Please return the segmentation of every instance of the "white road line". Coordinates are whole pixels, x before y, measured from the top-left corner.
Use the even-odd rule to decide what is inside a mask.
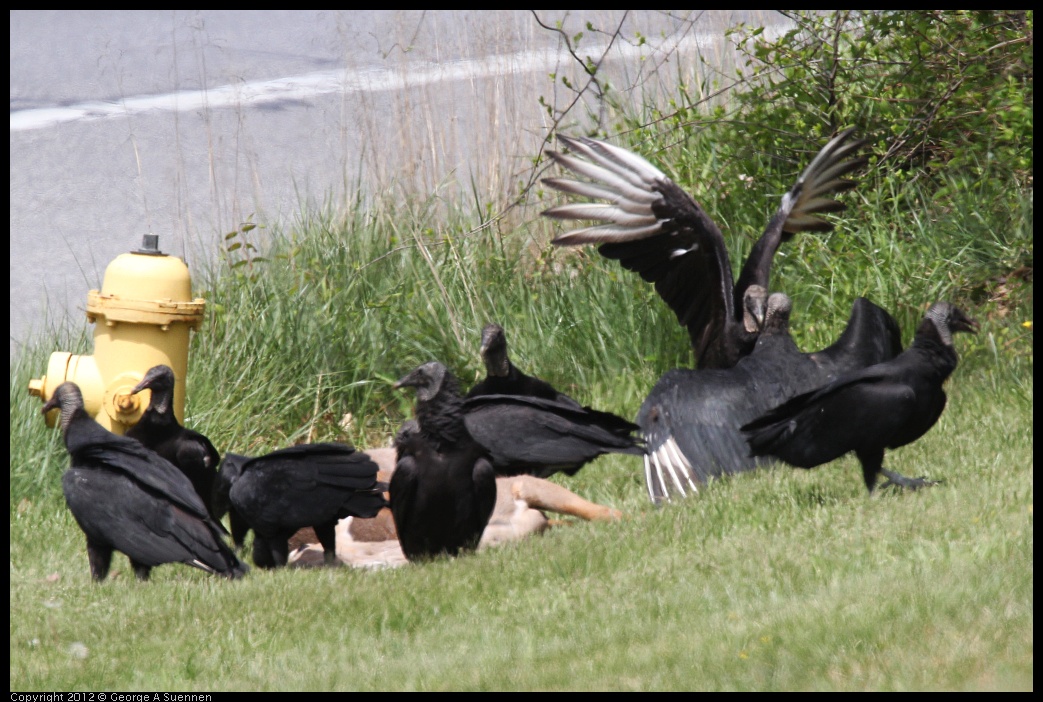
[[[90,101],[72,105],[19,110],[10,113],[11,132],[48,128],[61,123],[96,120],[120,116],[124,117],[149,111],[186,112],[290,101],[305,101],[321,95],[333,93],[366,93],[403,90],[445,81],[470,80],[552,69],[574,61],[559,48],[525,51],[486,57],[479,60],[468,59],[442,63],[414,62],[395,69],[347,70],[343,69],[317,72],[271,80],[250,81],[202,90],[184,90],[166,94],[135,96],[116,101]],[[653,55],[661,51],[684,52],[708,45],[714,38],[707,34],[697,34],[678,41],[638,46],[618,43],[612,47],[611,60]],[[579,55],[597,58],[606,50],[604,45],[581,46]]]

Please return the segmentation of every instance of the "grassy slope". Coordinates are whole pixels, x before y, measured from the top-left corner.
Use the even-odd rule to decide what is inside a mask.
[[[231,584],[176,565],[160,568],[149,585],[136,584],[124,558],[117,556],[115,577],[98,587],[89,583],[81,536],[66,510],[50,501],[11,515],[11,689],[119,690],[344,689],[1031,689],[1033,673],[1032,493],[1031,414],[1019,398],[983,392],[975,378],[956,377],[948,413],[923,441],[894,453],[890,464],[909,473],[945,477],[945,485],[917,493],[865,496],[856,461],[846,459],[827,469],[807,472],[781,468],[717,482],[696,499],[656,511],[645,503],[636,459],[612,458],[586,469],[568,485],[585,494],[621,493],[614,503],[630,515],[621,524],[574,524],[522,543],[449,562],[382,572],[339,570],[261,572]]]
[[[150,585],[136,584],[123,556],[115,557],[113,578],[97,587],[89,582],[82,536],[64,506],[58,485],[67,460],[56,432],[46,430],[24,389],[28,376],[41,373],[52,348],[91,353],[89,340],[45,339],[11,366],[11,687],[16,690],[449,689],[1031,689],[1033,684],[1032,361],[1030,297],[1013,308],[1003,300],[970,308],[985,323],[982,335],[957,339],[962,361],[950,383],[950,407],[924,440],[889,454],[889,465],[907,474],[946,478],[946,484],[923,492],[867,497],[854,459],[809,472],[781,468],[714,483],[693,500],[655,511],[646,501],[639,460],[609,457],[560,482],[588,498],[618,506],[629,515],[621,524],[578,524],[474,557],[385,572],[340,570],[261,572],[232,584],[177,565],[158,568]],[[223,450],[253,453],[301,440],[341,439],[365,446],[384,443],[413,400],[390,389],[390,382],[417,363],[439,357],[468,381],[477,373],[478,329],[491,318],[506,323],[515,361],[599,407],[631,416],[661,371],[688,363],[684,334],[648,287],[589,252],[550,252],[540,244],[521,253],[516,243],[528,235],[541,244],[551,236],[538,225],[522,223],[508,236],[458,234],[473,225],[464,217],[436,224],[419,212],[380,210],[354,214],[345,226],[317,220],[276,242],[270,262],[220,271],[202,283],[209,303],[206,327],[194,337],[187,416]],[[978,230],[896,227],[870,202],[832,237],[803,239],[784,251],[775,280],[796,299],[795,333],[804,348],[818,348],[838,334],[854,296],[864,293],[896,312],[907,335],[929,301],[965,290],[955,274],[981,258],[965,242],[982,239]],[[729,230],[756,231],[764,215],[746,202],[750,223],[726,212]],[[1008,234],[1009,223],[986,220],[980,231]],[[1031,233],[1031,206],[1014,227]]]

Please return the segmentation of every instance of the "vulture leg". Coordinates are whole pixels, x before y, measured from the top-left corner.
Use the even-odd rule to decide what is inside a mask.
[[[235,508],[230,508],[229,514],[230,531],[235,548],[240,552],[244,549],[246,536],[250,529],[249,525]]]
[[[288,537],[286,538],[278,538],[269,542],[271,547],[271,553],[276,567],[283,567],[287,565],[289,552]]]
[[[336,522],[330,522],[313,526],[317,537],[324,550],[324,564],[327,566],[332,566],[337,564],[336,548],[336,533],[335,535]]]
[[[261,568],[270,569],[276,567],[277,563],[274,557],[273,550],[270,546],[267,538],[259,536],[255,533],[252,552],[253,560],[256,566]]]
[[[880,472],[889,480],[880,486],[881,489],[893,486],[915,490],[923,487],[936,485],[943,481],[937,480],[932,480],[925,477],[911,478],[902,475],[896,472],[881,468]]]
[[[878,475],[882,469],[882,463],[885,451],[881,448],[868,451],[856,451],[856,455],[860,462],[862,467],[865,484],[871,494],[874,490]]]
[[[146,565],[131,559],[131,565],[138,580],[146,583],[150,578],[151,566]]]
[[[107,576],[110,568],[112,555],[113,550],[111,546],[95,542],[88,539],[87,546],[89,565],[92,577],[95,581],[103,581]]]

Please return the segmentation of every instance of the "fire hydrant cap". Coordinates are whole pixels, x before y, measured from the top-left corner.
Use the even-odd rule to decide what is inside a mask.
[[[179,301],[192,301],[190,276],[188,268],[182,259],[174,256],[132,253],[126,253],[116,257],[106,269],[101,291],[102,295],[116,295],[124,298]]]
[[[127,322],[165,326],[179,322],[195,326],[202,322],[205,300],[192,298],[190,276],[187,265],[179,258],[173,256],[127,253],[117,257],[107,267],[101,291],[93,290],[88,292],[87,315],[90,322],[96,322],[99,317],[104,318],[106,323]]]

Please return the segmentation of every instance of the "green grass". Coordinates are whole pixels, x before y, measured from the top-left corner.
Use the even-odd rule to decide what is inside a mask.
[[[178,565],[158,568],[150,584],[138,584],[121,555],[108,582],[95,586],[89,579],[81,535],[64,507],[52,500],[11,512],[11,688],[25,690],[287,690],[606,689],[793,690],[1031,689],[1033,673],[1033,561],[1031,415],[1022,398],[997,396],[957,372],[947,414],[922,441],[889,454],[889,464],[908,473],[946,479],[944,485],[914,493],[866,496],[856,461],[846,459],[815,472],[780,468],[716,482],[692,500],[657,510],[645,503],[637,459],[611,458],[587,468],[566,485],[623,508],[629,517],[618,524],[576,524],[475,556],[389,571],[325,570],[258,572],[231,584]]]
[[[231,583],[176,564],[157,568],[149,584],[136,583],[125,558],[117,554],[109,581],[91,584],[82,535],[65,507],[59,484],[68,459],[57,433],[42,426],[39,401],[24,392],[29,377],[41,374],[52,349],[91,354],[90,340],[64,328],[31,344],[11,365],[10,688],[17,690],[672,690],[1028,690],[1033,688],[1033,487],[1031,285],[991,278],[1031,254],[1031,194],[1003,201],[967,194],[974,205],[945,216],[903,191],[904,206],[891,211],[886,183],[871,180],[857,191],[861,205],[828,237],[803,236],[782,251],[773,285],[795,297],[794,332],[804,349],[819,348],[840,333],[855,295],[867,295],[897,314],[907,342],[923,309],[937,298],[955,299],[984,325],[978,337],[959,336],[960,365],[949,383],[950,403],[938,424],[920,442],[889,453],[885,464],[906,474],[945,479],[944,485],[913,493],[866,495],[857,462],[850,457],[812,472],[780,467],[715,482],[693,499],[656,510],[647,502],[638,459],[610,456],[559,482],[585,497],[623,509],[628,518],[615,524],[574,523],[528,540],[467,557],[386,571],[325,570],[261,572]],[[247,246],[232,250],[194,286],[208,301],[206,322],[193,338],[186,423],[208,435],[222,451],[262,452],[303,440],[346,440],[363,447],[385,445],[414,400],[389,385],[418,363],[437,357],[469,383],[479,374],[479,330],[492,319],[506,326],[514,361],[596,407],[632,416],[662,371],[691,363],[685,335],[651,288],[592,251],[551,251],[549,224],[521,212],[494,224],[453,208],[437,219],[424,201],[410,207],[379,204],[342,215],[309,215],[287,231],[242,231],[229,242],[254,244],[264,260],[246,259]],[[774,203],[739,192],[714,205],[736,253],[749,245]]]

